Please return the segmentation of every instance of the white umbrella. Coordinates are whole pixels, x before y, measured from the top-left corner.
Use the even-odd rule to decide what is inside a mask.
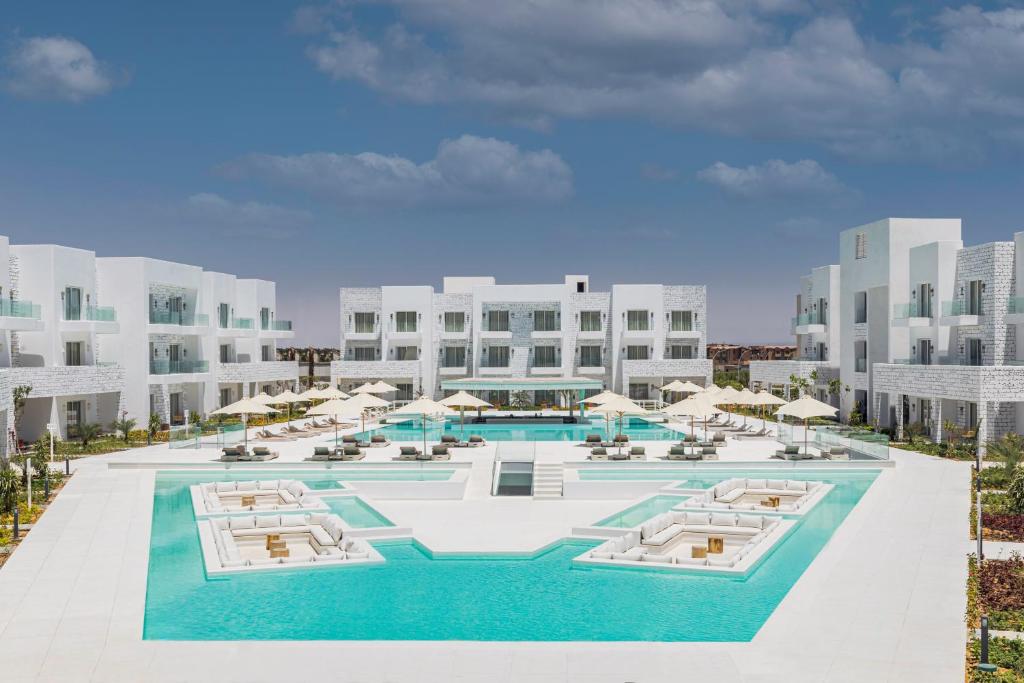
[[[398,388],[388,384],[382,381],[377,381],[371,387],[375,390],[370,393],[377,393],[381,394],[397,392]]]
[[[239,415],[242,417],[244,441],[245,450],[247,451],[247,416],[250,414],[256,414],[263,415],[280,411],[276,409],[252,399],[243,399],[211,412],[211,415]]]
[[[422,397],[393,411],[388,415],[417,415],[421,417],[423,433],[423,452],[426,453],[426,420],[428,416],[443,415],[453,415],[456,413],[447,406],[426,397]]]
[[[271,398],[268,404],[275,405],[279,405],[286,404],[288,408],[288,424],[290,427],[290,410],[292,403],[305,402],[305,400],[300,395],[296,394],[290,390],[286,390]]]
[[[338,418],[341,416],[355,416],[351,411],[358,409],[347,405],[349,401],[344,399],[336,398],[327,400],[320,404],[312,407],[307,411],[306,415],[319,415],[332,417],[335,423],[335,446],[338,442]]]
[[[786,401],[765,390],[761,390],[755,394],[756,401],[758,401],[752,405],[766,406],[775,405],[786,405]],[[765,422],[763,408],[762,411],[762,430],[765,426]]]
[[[623,396],[619,396],[596,406],[593,410],[596,412],[600,412],[608,414],[617,414],[619,418],[619,432],[621,435],[622,429],[622,420],[624,415],[646,414],[650,412],[630,399]],[[619,451],[621,454],[621,440],[619,443]]]
[[[377,391],[374,387],[374,384],[369,382],[363,382],[365,383],[356,388],[352,390],[351,394],[370,394],[377,393]]]
[[[704,396],[698,394],[673,404],[665,408],[662,412],[670,415],[679,416],[687,416],[691,418],[691,433],[695,435],[694,422],[695,419],[704,419],[706,432],[706,420],[718,412],[717,408]]]
[[[837,413],[839,409],[808,396],[804,396],[784,405],[776,411],[776,415],[793,417],[804,420],[805,434],[805,454],[808,453],[807,443],[808,439],[808,420],[813,417],[832,417]]]
[[[491,404],[464,391],[460,391],[450,396],[445,398],[438,402],[446,407],[458,407],[460,415],[460,424],[464,432],[464,412],[465,408],[475,408],[490,407]]]
[[[756,394],[745,387],[737,393],[738,394],[734,400],[734,405],[750,406],[758,405]],[[746,421],[746,414],[744,414],[743,424],[745,427]]]
[[[346,413],[349,415],[359,415],[361,422],[361,431],[365,431],[365,411],[370,408],[374,408],[385,407],[389,405],[387,401],[367,393],[361,393],[353,396],[345,401],[345,405],[354,412]]]
[[[252,400],[259,402],[265,405],[273,405],[272,397],[265,392],[260,392],[260,393],[252,397],[251,396]]]
[[[592,405],[598,405],[617,398],[621,398],[621,395],[606,389],[605,391],[590,397],[582,399],[580,403]]]

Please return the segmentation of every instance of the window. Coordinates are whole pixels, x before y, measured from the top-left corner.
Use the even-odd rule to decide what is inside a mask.
[[[668,357],[671,359],[693,359],[693,350],[691,345],[670,345],[668,349]]]
[[[376,325],[376,312],[357,312],[353,314],[354,322],[354,333],[374,333]]]
[[[261,359],[264,363],[273,360],[272,355],[272,349],[270,345],[261,345]]]
[[[973,280],[968,283],[968,298],[966,308],[966,315],[983,315],[983,295],[984,285],[981,280]]]
[[[918,316],[921,317],[931,318],[933,314],[932,311],[932,289],[930,283],[924,283],[919,285],[918,290]]]
[[[693,319],[692,311],[671,311],[671,331],[678,332],[692,331],[693,327],[692,323]]]
[[[395,331],[400,333],[405,332],[417,332],[417,315],[415,311],[400,311],[395,313],[395,320],[396,324]]]
[[[466,349],[462,346],[450,346],[443,349],[443,367],[452,368],[464,368],[466,365]]]
[[[82,342],[66,342],[65,357],[65,364],[68,366],[82,366]]]
[[[644,345],[630,345],[626,347],[627,355],[627,360],[648,360],[648,347]]]
[[[270,313],[269,308],[263,306],[260,310],[260,319],[261,329],[266,330],[270,329]]]
[[[225,407],[231,403],[232,394],[230,388],[224,388],[220,390],[220,407]]]
[[[377,355],[375,347],[353,347],[353,358],[357,361],[370,361],[375,360]]]
[[[458,312],[444,312],[444,328],[445,332],[454,333],[461,333],[465,331],[465,313],[460,311]]]
[[[219,361],[222,363],[226,363],[230,362],[230,346],[226,344],[222,344],[219,348]]]
[[[534,311],[534,331],[558,331],[559,328],[556,311],[552,310],[538,311]]]
[[[828,325],[828,303],[826,299],[820,296],[818,299],[816,314],[817,314],[817,324]]]
[[[505,310],[492,310],[487,314],[488,331],[497,332],[506,332],[510,330],[509,323],[509,311]]]
[[[856,341],[854,344],[855,368],[855,372],[862,373],[867,372],[867,341]]]
[[[556,347],[552,346],[539,346],[534,349],[534,367],[557,367],[556,354]]]
[[[979,366],[983,364],[983,353],[982,340],[979,338],[968,338],[966,342],[967,355],[966,364],[973,366]]]
[[[505,346],[493,346],[488,348],[487,353],[487,367],[509,367],[509,347]]]
[[[628,391],[629,397],[632,400],[649,400],[649,385],[646,383],[630,383]]]
[[[867,323],[867,291],[855,292],[854,298],[855,324]]]
[[[855,241],[855,259],[865,259],[867,256],[867,239],[865,233],[861,232],[856,234]]]
[[[218,306],[218,323],[220,328],[228,328],[230,324],[230,306],[226,303],[220,303]]]
[[[576,292],[579,293],[584,293],[586,290],[586,283],[582,281],[578,281],[576,284]]]
[[[918,341],[918,362],[923,365],[930,365],[932,360],[932,344],[930,340],[926,339],[922,339]]]
[[[418,350],[416,346],[400,346],[395,348],[395,359],[401,361],[413,361],[418,359]]]
[[[648,311],[644,310],[631,310],[627,312],[627,330],[632,331],[645,331],[649,329],[649,320]]]
[[[551,390],[536,390],[534,393],[534,405],[540,406],[545,405],[558,405],[559,397],[557,391]]]
[[[602,367],[601,346],[593,345],[591,346],[580,346],[580,361],[579,365],[582,367]]]
[[[409,383],[396,383],[395,386],[397,390],[395,399],[409,401],[414,398],[413,388],[413,384]]]
[[[77,287],[66,287],[64,299],[64,319],[73,321],[81,319],[82,290]]]
[[[66,417],[66,433],[67,437],[72,438],[77,437],[79,432],[79,428],[83,421],[84,415],[84,406],[81,400],[67,402],[65,411]]]
[[[580,314],[580,331],[587,332],[601,332],[601,315],[600,311],[582,311]]]

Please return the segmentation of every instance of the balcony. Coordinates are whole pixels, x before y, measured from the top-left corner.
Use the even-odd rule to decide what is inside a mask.
[[[792,332],[798,335],[821,334],[825,333],[827,329],[827,323],[825,319],[817,314],[809,313],[805,313],[792,318],[791,322]]]
[[[562,332],[560,329],[548,330],[536,330],[531,331],[531,338],[535,340],[545,340],[560,339],[562,336]]]
[[[168,375],[189,374],[201,374],[209,372],[209,362],[204,360],[182,360],[174,361],[163,359],[165,360],[150,360],[150,374],[164,376]]]
[[[1017,365],[920,365],[913,367],[903,364],[889,364],[875,363],[872,367],[874,391],[892,394],[975,402],[999,401],[1004,402],[1024,402],[1024,367]]]
[[[443,366],[438,368],[438,373],[443,376],[458,376],[469,375],[466,365],[459,365],[457,366]]]
[[[460,328],[445,328],[440,333],[440,338],[443,340],[465,340],[469,338],[469,330],[467,326],[464,326]]]
[[[42,330],[44,326],[41,320],[41,307],[29,301],[5,299],[0,299],[0,329],[16,331],[37,331]]]
[[[345,331],[344,336],[347,341],[377,341],[380,337],[381,331],[379,322],[372,325],[365,325],[359,324],[351,326]]]
[[[984,306],[972,305],[972,302],[962,300],[942,301],[942,314],[940,320],[940,324],[944,326],[972,326],[980,324],[980,320],[984,313]]]
[[[480,338],[484,340],[512,340],[512,332],[509,330],[494,330],[484,329],[480,331]]]
[[[149,310],[149,333],[166,334],[201,334],[209,325],[209,316],[205,314],[176,311],[167,311]]]
[[[225,326],[224,324],[218,324],[218,336],[223,337],[251,337],[256,336],[257,330],[254,318],[230,318]]]
[[[894,304],[891,325],[894,327],[924,327],[932,325],[933,321],[930,307],[923,307],[916,303],[907,303],[903,304]]]
[[[1009,324],[1017,324],[1024,323],[1024,297],[1013,297],[1009,299],[1007,310],[1006,322]]]
[[[563,373],[560,365],[534,365],[529,368],[529,374],[533,376],[561,376]]]
[[[666,337],[669,339],[699,339],[701,335],[700,330],[696,329],[691,325],[674,328],[670,328],[666,333]]]
[[[580,329],[577,333],[577,340],[604,340],[605,336],[605,332],[604,329],[599,328],[595,330],[591,329],[585,330]]]
[[[60,325],[61,331],[77,331],[92,332],[101,334],[108,333],[116,333],[120,330],[115,309],[111,307],[86,306],[85,308],[74,310],[65,309],[63,318]]]
[[[260,331],[260,335],[264,337],[277,338],[293,338],[294,336],[292,321],[279,319],[268,321],[265,325],[261,320]]]
[[[654,333],[653,329],[649,327],[635,328],[630,329],[628,327],[622,330],[622,338],[625,340],[654,340]]]
[[[419,342],[421,338],[421,333],[417,326],[393,326],[388,335],[389,340],[393,342]]]
[[[506,376],[512,374],[512,369],[511,365],[493,366],[485,364],[481,364],[478,370],[478,374],[482,376]]]
[[[576,373],[583,376],[592,375],[604,375],[606,372],[606,368],[602,366],[578,366],[576,369]]]

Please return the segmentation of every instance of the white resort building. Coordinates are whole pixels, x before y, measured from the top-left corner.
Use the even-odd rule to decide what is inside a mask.
[[[608,389],[627,394],[635,400],[660,401],[659,387],[674,379],[710,383],[712,367],[706,356],[706,290],[705,286],[613,285],[608,292],[590,292],[588,275],[569,275],[559,284],[498,285],[493,277],[445,277],[440,293],[430,286],[387,286],[371,288],[344,288],[340,289],[342,359],[331,364],[332,381],[345,390],[367,381],[383,380],[399,388],[398,400],[409,400],[420,393],[437,398],[461,388],[483,391],[490,403],[508,405],[510,391],[528,390],[535,404],[559,405],[558,390],[570,388],[592,392]]]
[[[181,424],[191,410],[202,415],[224,403],[263,390],[294,386],[298,377],[297,362],[276,361],[277,340],[294,337],[290,322],[276,318],[275,283],[204,271],[198,267],[145,258],[98,258],[92,251],[55,245],[10,245],[7,237],[0,238],[0,425],[6,432],[12,425],[12,390],[29,386],[17,437],[23,441],[35,440],[52,424],[59,438],[71,437],[79,424],[96,422],[106,427],[125,412],[143,429],[152,411],[166,424]]]
[[[820,317],[822,298],[815,289],[811,298],[798,297],[798,317],[794,328],[804,361],[751,363],[751,384],[762,386],[788,385],[790,373],[806,377],[812,368],[802,363],[817,363],[816,350],[826,348],[828,369],[817,377],[829,377],[837,370],[842,385],[838,396],[828,396],[846,415],[856,411],[869,423],[892,428],[899,434],[907,424],[920,423],[934,440],[942,440],[943,424],[948,421],[966,429],[977,429],[980,443],[1024,427],[1024,346],[1016,344],[1024,319],[1024,299],[1017,289],[1024,276],[1024,262],[1016,257],[1017,250],[1024,247],[1024,233],[1014,234],[1014,240],[964,247],[959,219],[887,219],[841,232],[839,266],[828,266],[840,284],[830,287],[829,314],[815,319],[815,302]],[[808,348],[807,333],[821,337]]]

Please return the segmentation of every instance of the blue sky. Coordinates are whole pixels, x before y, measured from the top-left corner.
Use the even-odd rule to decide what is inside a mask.
[[[1024,11],[1011,4],[878,3],[804,0],[541,0],[526,4],[487,0],[393,0],[309,3],[179,2],[9,3],[0,17],[0,231],[17,243],[53,242],[94,249],[100,255],[149,255],[277,281],[280,315],[296,320],[299,343],[336,344],[338,286],[434,283],[451,275],[495,274],[501,282],[560,281],[564,273],[589,273],[596,289],[614,282],[707,283],[712,341],[785,342],[798,277],[813,266],[836,261],[838,230],[889,215],[963,217],[968,244],[1008,238],[1019,228],[1024,129]]]

